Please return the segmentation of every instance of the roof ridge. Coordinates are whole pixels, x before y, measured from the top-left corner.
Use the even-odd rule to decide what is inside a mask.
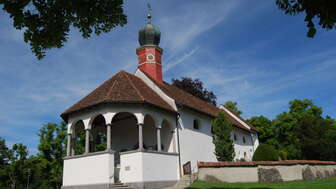
[[[223,105],[222,106],[224,107],[230,112],[234,115],[239,119],[242,121],[254,130],[256,130],[256,127],[249,123],[246,119],[242,118],[239,114],[231,109],[226,107]]]
[[[108,99],[108,98],[111,94],[113,91],[113,89],[116,83],[118,83],[118,80],[115,80],[110,88],[107,93],[104,99],[104,100]]]
[[[210,105],[214,107],[215,108],[220,109],[215,105],[210,103],[192,94],[177,87],[166,82],[165,81],[165,85],[169,85],[169,86],[174,88],[183,93],[188,94],[188,95],[193,97],[194,98]]]
[[[126,77],[129,81],[132,86],[140,97],[141,97],[142,101],[145,101],[145,99],[139,91],[135,86],[131,79],[129,78],[128,73],[124,72],[121,73],[126,74],[125,77],[126,75]]]

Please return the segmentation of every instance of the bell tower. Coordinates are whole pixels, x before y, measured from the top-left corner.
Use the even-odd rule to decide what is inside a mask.
[[[159,46],[161,34],[159,29],[151,22],[152,17],[150,13],[148,13],[147,18],[147,22],[145,26],[139,30],[139,41],[140,47],[136,49],[136,52],[138,56],[138,67],[141,71],[145,73],[154,80],[159,83],[163,83],[162,68],[162,64],[161,59],[163,51]]]

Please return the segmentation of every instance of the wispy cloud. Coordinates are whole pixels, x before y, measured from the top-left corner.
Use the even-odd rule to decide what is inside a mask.
[[[167,61],[165,64],[164,71],[167,71],[176,66],[182,63],[190,57],[194,55],[197,51],[199,48],[200,47],[196,47],[192,49],[192,50],[178,58],[179,59]]]

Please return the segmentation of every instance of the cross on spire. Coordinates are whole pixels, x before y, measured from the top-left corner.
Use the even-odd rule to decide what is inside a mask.
[[[150,3],[147,3],[148,10],[147,17],[149,23],[151,23],[152,16],[151,11],[152,13],[152,9]]]

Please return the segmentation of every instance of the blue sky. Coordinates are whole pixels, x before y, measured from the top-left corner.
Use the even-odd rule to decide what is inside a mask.
[[[161,29],[161,46],[164,50],[163,63],[165,80],[170,82],[172,78],[186,76],[202,80],[208,89],[214,91],[218,98],[218,105],[228,100],[237,101],[244,113],[243,117],[248,118],[255,115],[264,115],[271,118],[288,109],[288,102],[293,99],[309,98],[324,109],[325,114],[335,117],[336,91],[334,82],[336,78],[336,31],[319,31],[314,39],[307,38],[305,25],[303,16],[287,16],[276,8],[274,1],[264,0],[253,1],[241,0],[169,0],[152,0],[153,14],[153,23]],[[109,33],[86,40],[75,30],[71,32],[68,43],[61,49],[48,51],[46,57],[40,62],[33,56],[28,45],[23,42],[22,32],[12,28],[12,23],[4,12],[0,11],[0,54],[1,58],[0,71],[0,135],[10,144],[20,142],[28,145],[31,152],[35,154],[38,142],[37,132],[44,123],[61,121],[59,115],[67,108],[121,69],[132,73],[136,70],[137,62],[135,50],[138,46],[137,38],[139,28],[145,25],[146,1],[127,0],[125,4],[125,10],[128,17],[128,24]]]

